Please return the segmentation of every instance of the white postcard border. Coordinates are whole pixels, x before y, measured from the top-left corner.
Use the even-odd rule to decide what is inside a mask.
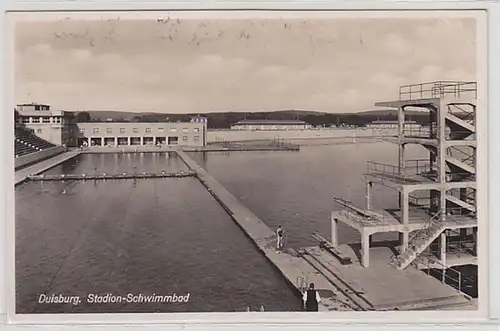
[[[373,312],[335,313],[335,317],[325,316],[332,313],[317,313],[312,319],[310,313],[227,313],[179,314],[175,313],[161,314],[100,314],[17,315],[9,322],[24,324],[50,324],[125,323],[214,324],[264,323],[281,324],[317,324],[368,322],[388,324],[413,322],[442,323],[485,323],[488,317],[500,317],[500,308],[494,295],[489,295],[489,305],[481,304],[478,312],[423,312]],[[487,105],[486,90],[479,88],[478,109],[496,109],[500,104],[495,86],[500,84],[498,57],[491,54],[499,54],[498,42],[500,27],[500,18],[498,14],[498,7],[489,2],[419,3],[404,3],[356,2],[318,3],[291,3],[249,2],[218,3],[214,2],[194,3],[147,3],[142,1],[125,5],[121,3],[101,2],[91,4],[92,9],[142,9],[146,7],[153,9],[194,9],[202,7],[206,9],[236,8],[279,9],[285,7],[299,9],[462,9],[487,9],[489,13],[489,69],[486,65],[486,61],[478,61],[478,77],[488,74],[489,105]],[[478,145],[484,147],[478,147],[478,183],[482,188],[489,181],[490,206],[487,202],[487,190],[481,190],[478,198],[482,207],[478,209],[479,219],[495,220],[497,212],[493,209],[495,201],[492,197],[500,197],[498,187],[500,183],[493,169],[499,169],[497,160],[492,160],[499,155],[494,152],[499,133],[493,124],[500,123],[499,111],[489,111],[488,118],[485,113],[478,112]],[[500,279],[498,270],[491,261],[498,260],[500,247],[493,233],[500,233],[498,222],[491,222],[486,230],[486,225],[480,225],[480,238],[478,248],[481,261],[486,261],[487,247],[483,244],[489,240],[489,263],[479,263],[480,281],[480,297],[484,298],[487,293],[499,293],[496,279]],[[11,312],[13,307],[13,275],[11,267],[13,263],[13,222],[9,220],[13,214],[13,194],[6,192],[6,222],[8,238],[6,238],[8,257],[2,261],[8,263],[4,274],[7,280],[7,296],[5,301],[1,303],[0,312],[5,312],[6,308]],[[9,169],[13,169],[13,147],[11,143],[13,114],[9,113],[4,125],[6,171],[2,179],[3,187],[11,187],[13,173]],[[22,9],[42,9],[47,10],[56,7],[60,9],[88,9],[89,5],[81,2],[61,2],[54,4],[44,3],[25,3]],[[489,151],[490,165],[486,165],[488,156],[485,152],[488,122],[491,142]],[[12,100],[8,100],[5,109],[12,109]],[[484,80],[478,79],[478,86],[484,86]],[[4,74],[7,63],[3,60],[2,67]],[[489,282],[484,281],[489,270]],[[20,7],[7,4],[7,8]],[[436,15],[429,10],[427,16]],[[482,53],[478,59],[485,57],[486,53]],[[489,179],[485,175],[489,167]],[[486,205],[490,207],[488,216]],[[5,87],[2,92],[8,93]],[[244,13],[256,14],[252,11]]]

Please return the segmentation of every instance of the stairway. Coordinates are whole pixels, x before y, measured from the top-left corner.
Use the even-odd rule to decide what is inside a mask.
[[[475,212],[476,210],[475,206],[452,195],[446,194],[446,200],[458,206],[466,209],[472,212]]]
[[[448,113],[447,115],[446,113],[446,120],[450,121],[465,129],[465,130],[470,132],[473,133],[476,131],[475,128],[475,126],[471,123],[452,114]]]
[[[449,165],[459,168],[465,172],[471,174],[475,174],[475,172],[476,172],[474,167],[458,159],[448,156],[446,156],[445,160],[448,164]]]
[[[391,264],[399,270],[403,270],[413,262],[417,256],[423,252],[445,229],[442,223],[438,222],[434,220],[429,227],[418,231],[415,235],[410,238],[408,248],[406,251],[398,255],[391,263]]]

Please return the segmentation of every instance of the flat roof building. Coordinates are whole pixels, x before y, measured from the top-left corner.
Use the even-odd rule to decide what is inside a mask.
[[[294,130],[307,129],[312,126],[304,121],[298,120],[263,120],[241,120],[235,123],[231,127],[231,129],[240,130]]]
[[[206,124],[199,122],[195,123],[177,122],[137,122],[133,123],[121,122],[88,122],[77,124],[79,130],[78,137],[78,145],[80,146],[85,142],[90,146],[112,146],[135,145],[168,145],[191,146],[204,146],[206,141]]]

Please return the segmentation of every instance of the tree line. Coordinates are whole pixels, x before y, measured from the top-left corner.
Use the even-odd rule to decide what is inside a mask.
[[[388,121],[393,121],[397,120],[397,115],[393,113],[389,113],[385,114],[381,113],[375,114],[366,113],[356,114],[327,114],[323,113],[313,114],[303,114],[295,112],[277,111],[279,112],[265,112],[243,113],[232,112],[216,113],[211,113],[200,115],[207,118],[207,127],[213,129],[228,129],[235,123],[242,120],[301,120],[315,127],[348,126],[365,126],[370,123],[377,120]],[[159,114],[155,113],[151,114],[135,115],[128,118],[120,116],[108,119],[93,115],[86,111],[73,113],[73,116],[76,122],[100,122],[104,121],[117,122],[187,122],[200,114]],[[429,122],[428,114],[422,114],[415,114],[411,116],[411,120],[426,126]]]

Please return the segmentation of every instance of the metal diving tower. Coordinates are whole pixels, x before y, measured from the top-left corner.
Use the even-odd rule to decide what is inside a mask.
[[[362,209],[341,198],[334,198],[334,202],[343,206],[342,210],[332,212],[332,244],[337,246],[337,224],[341,222],[359,231],[361,235],[361,249],[362,265],[368,268],[371,237],[374,233],[389,232],[399,232],[399,252],[388,262],[400,271],[412,264],[418,268],[424,259],[434,261],[443,268],[456,265],[475,264],[477,259],[476,171],[476,110],[477,82],[443,81],[401,86],[398,100],[374,103],[378,106],[398,109],[397,133],[390,141],[398,145],[399,153],[398,164],[392,165],[369,161],[364,176],[366,184],[366,206]],[[371,200],[373,184],[383,185],[398,190],[399,208],[395,210],[373,210]],[[417,109],[426,113],[427,122],[417,127],[413,124],[407,125],[407,112],[411,109]],[[428,155],[425,159],[407,159],[406,150],[409,144],[422,146]]]

